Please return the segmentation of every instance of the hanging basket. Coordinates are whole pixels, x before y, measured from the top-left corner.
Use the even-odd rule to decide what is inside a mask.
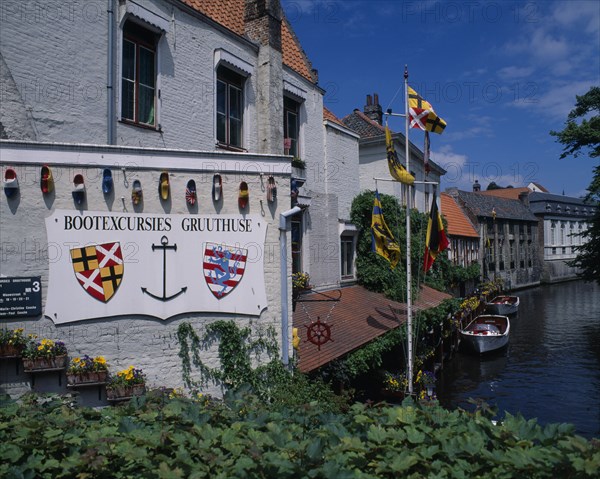
[[[131,398],[135,396],[140,396],[144,394],[145,390],[145,384],[134,384],[136,385],[126,386],[121,385],[115,386],[111,386],[107,387],[107,399],[110,401],[117,401],[126,400]]]
[[[42,370],[56,370],[65,369],[67,364],[67,355],[63,355],[59,356],[44,358],[23,358],[23,364],[25,372],[30,372]]]
[[[87,371],[89,372],[71,373],[67,373],[67,384],[70,386],[78,385],[95,384],[103,384],[107,382],[108,371]]]

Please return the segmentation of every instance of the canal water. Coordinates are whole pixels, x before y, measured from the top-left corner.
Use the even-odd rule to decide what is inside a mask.
[[[437,394],[441,404],[451,410],[458,407],[468,410],[475,409],[468,399],[480,399],[498,408],[498,420],[507,412],[513,415],[520,413],[527,419],[536,418],[540,424],[566,422],[574,425],[577,433],[588,438],[600,436],[600,288],[597,284],[576,281],[538,287],[516,292],[521,301],[518,315],[511,317],[510,343],[504,350],[482,357],[462,352],[446,364],[439,377]]]

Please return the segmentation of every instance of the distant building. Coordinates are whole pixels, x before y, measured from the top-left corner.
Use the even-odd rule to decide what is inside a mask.
[[[344,124],[360,136],[359,145],[359,174],[361,190],[375,190],[375,178],[391,178],[388,168],[382,106],[379,103],[378,94],[367,95],[364,111],[356,109],[342,119]],[[439,183],[440,178],[447,172],[433,161],[429,161],[430,172],[426,176],[423,153],[411,140],[409,144],[410,164],[410,171],[417,180],[425,180]],[[433,191],[431,185],[415,184],[412,191],[411,205],[421,212],[427,212],[430,208]],[[406,187],[398,182],[379,181],[377,186],[380,193],[389,194],[401,199],[405,198]],[[391,127],[395,149],[402,164],[406,165],[405,144],[405,136],[401,133],[394,133]],[[413,137],[423,139],[423,131],[416,131]]]
[[[579,235],[588,229],[589,223],[596,212],[596,208],[583,200],[583,199],[539,192],[529,194],[529,202],[531,211],[539,218],[539,252],[540,260],[543,266],[541,280],[549,283],[576,278],[577,268],[568,266],[567,262],[574,259],[577,254],[575,248],[583,243],[583,238]]]
[[[484,279],[502,278],[508,288],[517,288],[539,284],[541,273],[541,266],[538,254],[538,218],[531,213],[526,202],[527,194],[521,193],[519,199],[509,199],[481,192],[468,192],[450,188],[445,192],[453,198],[475,227],[479,236],[479,259]]]

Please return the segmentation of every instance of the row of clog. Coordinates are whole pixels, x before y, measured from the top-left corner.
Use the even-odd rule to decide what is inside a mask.
[[[16,172],[11,167],[5,171],[4,186],[6,196],[10,198],[19,190],[18,181]],[[83,203],[86,195],[83,174],[76,174],[73,181],[74,186],[72,194],[75,201],[79,205]],[[52,192],[54,188],[54,182],[52,172],[48,165],[43,165],[41,171],[41,189],[44,194]],[[170,192],[169,175],[167,171],[163,171],[160,176],[158,188],[160,198],[165,201],[169,198]],[[196,182],[191,178],[187,184],[185,193],[186,201],[189,205],[194,205],[197,200]],[[222,196],[222,179],[220,174],[213,175],[212,194],[213,201],[218,202]],[[240,183],[238,204],[241,209],[246,209],[249,199],[249,191],[247,183],[243,181]],[[113,188],[112,171],[108,168],[103,170],[102,189],[104,194],[110,194]],[[269,176],[267,182],[267,201],[272,204],[277,198],[277,188],[273,176]],[[134,180],[132,186],[132,202],[136,205],[142,201],[143,193],[140,180]]]

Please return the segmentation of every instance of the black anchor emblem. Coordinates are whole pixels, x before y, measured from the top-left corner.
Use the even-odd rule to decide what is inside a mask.
[[[167,250],[172,250],[177,251],[177,244],[169,245],[168,243],[168,239],[165,235],[161,239],[161,245],[152,244],[152,250],[154,251],[158,249],[163,251],[163,290],[162,297],[154,294],[150,292],[144,287],[141,288],[142,292],[157,300],[165,302],[173,299],[177,297],[187,291],[187,287],[180,288],[182,289],[175,294],[168,296],[166,294],[166,254]]]

